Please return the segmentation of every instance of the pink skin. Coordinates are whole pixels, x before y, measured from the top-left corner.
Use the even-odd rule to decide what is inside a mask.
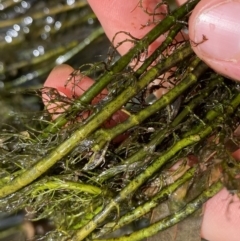
[[[212,68],[219,73],[235,80],[240,81],[240,47],[239,43],[240,35],[240,0],[202,0],[195,8],[190,18],[189,25],[189,33],[190,39],[196,43],[198,43],[202,41],[204,34],[208,40],[198,45],[193,43],[192,46],[196,54]],[[201,234],[205,239],[212,241],[240,241],[240,200],[235,196],[233,197],[224,189],[210,200],[206,203],[203,219]],[[240,160],[240,149],[232,154],[235,158]],[[180,4],[184,2],[186,1],[180,1]]]
[[[82,77],[83,76],[79,76],[74,78],[70,81],[68,80],[71,74],[74,70],[71,66],[65,64],[61,64],[63,65],[57,66],[52,70],[44,84],[45,88],[46,87],[56,88],[61,94],[70,98],[81,96],[94,82],[93,80],[86,76]],[[101,95],[96,97],[93,101],[92,103],[96,103],[107,95],[107,91],[106,89],[102,91]],[[43,96],[43,101],[47,103],[49,99],[44,93]]]
[[[208,40],[198,45],[192,43],[193,48],[197,55],[218,72],[233,79],[240,81],[240,54],[238,49],[240,40],[240,0],[202,0],[194,10],[190,19],[189,28],[190,39],[196,43],[201,42],[204,34]],[[224,189],[209,200],[205,206],[204,210],[201,236],[210,241],[240,241],[240,201],[236,195],[232,196]],[[109,39],[113,38],[116,32],[121,31],[130,32],[135,38],[140,38],[146,34],[154,25],[141,28],[142,25],[146,25],[151,18],[140,9],[136,7],[140,0],[87,0],[99,19]],[[69,97],[70,90],[63,87],[68,76],[71,67],[65,65],[57,68],[51,73],[46,82],[45,86],[55,87]],[[159,3],[159,0],[144,0],[144,7],[151,11],[156,4]],[[92,84],[92,80],[85,80],[79,87],[80,94]],[[118,49],[122,55],[133,45],[126,43]],[[155,49],[165,37],[160,37],[157,42],[150,47],[149,52]],[[116,43],[126,39],[126,35],[121,34],[116,38]],[[240,149],[232,154],[235,158],[240,160]],[[183,0],[179,0],[179,4],[186,2]],[[210,13],[213,13],[217,15],[216,19]],[[210,17],[206,17],[208,13]],[[233,4],[232,9],[230,4]]]
[[[120,1],[118,0],[106,0],[102,1],[96,0],[89,0],[88,2],[93,10],[96,14],[104,29],[106,34],[111,41],[116,33],[120,31],[124,31],[130,33],[134,37],[138,38],[142,38],[155,24],[151,24],[147,27],[148,23],[152,21],[152,17],[144,13],[142,9],[138,7],[139,1],[133,0]],[[149,12],[153,12],[156,5],[160,1],[152,0],[143,0],[143,8],[147,9]],[[132,44],[128,42],[126,42],[118,49],[119,53],[123,55],[128,51]],[[165,38],[164,36],[161,36],[155,43],[150,46],[149,51],[150,54]],[[114,43],[118,43],[130,37],[124,34],[118,34],[116,39]],[[154,20],[159,20],[165,17],[162,15],[158,15]],[[166,12],[166,9],[163,5],[158,12]]]
[[[64,64],[56,67],[52,70],[44,84],[44,87],[49,87],[57,89],[60,94],[69,98],[78,97],[82,95],[94,82],[93,80],[86,76],[80,76],[79,74],[73,79],[69,80],[70,75],[75,70],[71,66]],[[64,104],[64,108],[60,103],[51,103],[48,95],[43,92],[42,97],[44,103],[48,109],[49,113],[52,113],[52,118],[55,119],[60,115],[55,113],[63,113],[69,107]],[[113,115],[110,119],[104,122],[103,126],[106,128],[110,128],[121,122],[125,121],[129,117],[127,113],[121,110],[120,110],[113,114]],[[96,104],[108,94],[108,92],[105,88],[98,96],[93,99],[92,104]],[[118,136],[114,138],[113,143],[120,143],[129,136],[125,133]],[[85,119],[89,116],[88,112],[82,114],[82,118]]]
[[[240,37],[240,0],[202,0],[194,10],[190,19],[190,24],[189,31],[190,39],[196,43],[202,42],[202,40],[204,34],[208,40],[196,46],[197,45],[192,44],[193,48],[197,55],[201,58],[211,67],[221,74],[236,80],[240,80],[240,47],[239,43]]]

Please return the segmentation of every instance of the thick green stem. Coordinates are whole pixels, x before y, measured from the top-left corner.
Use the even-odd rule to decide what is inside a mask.
[[[170,125],[173,129],[175,127],[185,119],[193,110],[196,107],[208,97],[211,92],[215,89],[216,89],[216,86],[221,86],[223,83],[223,77],[219,76],[215,78],[214,78],[209,81],[209,83],[205,89],[201,90],[200,91],[197,97],[193,98],[189,103],[189,104],[185,106],[183,110],[179,113]]]
[[[78,182],[67,181],[63,180],[59,180],[55,179],[56,180],[49,181],[42,183],[37,183],[37,185],[35,185],[32,191],[31,190],[33,196],[39,192],[40,192],[47,189],[51,190],[60,189],[72,190],[74,191],[83,192],[95,195],[102,193],[102,190],[98,187],[91,185]]]
[[[195,6],[200,0],[193,0],[183,5],[179,9],[175,10],[172,14],[166,17],[142,39],[136,43],[136,45],[131,49],[123,56],[111,66],[109,70],[94,83],[76,102],[78,102],[78,105],[82,105],[84,106],[90,103],[112,80],[116,74],[121,72],[132,60],[146,49],[147,49],[150,44],[154,41],[161,35],[168,31],[176,22],[186,16]],[[47,127],[43,132],[41,136],[43,138],[47,137],[49,133],[56,133],[60,127],[64,126],[68,121],[67,116],[71,115],[71,116],[76,114],[76,110],[71,114],[67,113],[62,115],[56,119],[54,123]]]
[[[168,35],[164,41],[154,52],[154,53],[145,60],[144,61],[140,68],[134,73],[134,76],[138,77],[144,73],[147,69],[153,62],[155,60],[162,54],[163,54],[163,52],[173,41],[175,37],[182,28],[182,24],[177,23],[172,30],[170,30]]]
[[[197,135],[190,136],[181,140],[164,153],[163,153],[161,157],[154,162],[143,172],[133,180],[113,199],[109,203],[101,212],[97,215],[85,226],[78,231],[77,231],[75,236],[73,237],[72,241],[81,241],[91,233],[97,226],[101,224],[110,213],[116,208],[118,208],[119,203],[130,195],[147,180],[160,168],[171,158],[179,152],[182,149],[190,145],[192,145],[200,141],[204,137],[211,133],[212,129],[210,126]]]
[[[231,111],[236,108],[238,106],[239,102],[239,98],[240,98],[239,94],[236,94],[233,102],[229,105],[225,103],[219,103],[214,106],[214,108],[209,111],[204,119],[200,121],[199,125],[198,125],[194,128],[191,129],[191,130],[184,134],[184,137],[195,134],[207,125],[217,118],[217,117],[222,116],[225,114],[229,114],[233,112]]]
[[[135,115],[131,115],[127,120],[116,126],[112,128],[107,130],[102,130],[98,131],[102,134],[97,134],[98,138],[96,141],[97,145],[92,149],[95,151],[101,150],[108,140],[109,141],[110,141],[117,136],[130,128],[139,124],[147,118],[151,116],[153,114],[162,109],[171,103],[185,91],[190,87],[196,83],[199,76],[208,68],[202,61],[194,70],[193,72],[188,75],[174,88],[164,95],[158,100],[148,107],[140,111]]]
[[[93,98],[104,89],[107,85],[111,81],[115,74],[121,72],[132,60],[137,53],[141,53],[143,51],[154,41],[161,35],[168,31],[178,20],[186,16],[186,14],[190,12],[196,5],[200,0],[194,0],[185,4],[170,15],[167,16],[155,27],[144,37],[131,49],[123,56],[116,62],[111,67],[108,73],[100,78],[95,84],[80,97],[79,101],[85,104],[90,103]]]
[[[168,128],[163,129],[165,130],[160,130],[155,136],[149,143],[144,145],[144,148],[142,148],[128,158],[119,166],[114,167],[107,170],[100,174],[97,180],[101,182],[101,183],[112,177],[112,176],[124,171],[127,167],[127,165],[129,165],[135,162],[139,162],[145,158],[147,156],[149,156],[154,149],[153,146],[159,145],[169,133],[169,130],[173,130],[177,125],[187,117],[189,113],[191,113],[194,108],[200,103],[210,94],[213,89],[215,89],[217,84],[221,84],[224,78],[220,77],[216,77],[218,78],[211,80],[210,84],[204,90],[200,91],[199,95],[190,101],[190,102],[182,111],[173,121]]]
[[[73,41],[66,45],[58,47],[58,48],[51,51],[45,52],[47,53],[42,56],[31,60],[31,65],[36,65],[55,57],[56,59],[50,64],[44,68],[37,69],[37,67],[32,73],[32,75],[27,74],[20,77],[14,80],[9,83],[7,82],[5,85],[5,89],[7,90],[26,83],[33,80],[34,78],[39,77],[43,75],[48,73],[56,64],[59,64],[67,61],[71,58],[76,54],[81,51],[88,45],[90,44],[102,35],[104,34],[103,30],[102,28],[98,28],[92,32],[87,38],[88,41],[84,41],[84,40],[79,43],[79,41]],[[20,62],[13,64],[15,65],[8,67],[14,69],[10,71],[15,71],[20,68],[24,67],[25,65],[29,67],[30,65],[29,61],[24,61]],[[59,56],[61,56],[61,61],[59,61]],[[42,134],[43,138],[44,134]],[[51,123],[50,126],[52,125]]]
[[[53,16],[62,12],[67,12],[72,10],[72,6],[70,5],[66,5],[63,7],[59,8],[55,6],[54,6],[46,11],[38,11],[31,15],[31,17],[33,20],[34,21],[41,19],[43,19],[50,15]],[[20,18],[15,18],[3,21],[0,22],[0,28],[10,27],[14,25],[15,24],[20,24],[24,22],[24,18],[26,17],[18,17]],[[88,4],[84,1],[80,1],[76,3],[74,7],[77,9],[78,8],[82,8],[86,6]]]
[[[204,89],[199,92],[198,96],[192,99],[177,116],[169,126],[162,130],[158,131],[154,137],[149,143],[145,144],[144,143],[144,148],[142,148],[137,151],[128,158],[119,166],[119,165],[109,169],[103,172],[98,176],[97,180],[101,182],[105,181],[115,175],[119,173],[124,171],[128,167],[126,166],[135,162],[139,162],[144,159],[148,154],[148,157],[151,153],[150,150],[154,152],[154,146],[161,144],[161,143],[169,132],[169,130],[171,131],[188,116],[196,106],[204,100],[216,87],[216,85],[220,85],[224,82],[222,77],[217,77],[215,78],[210,80],[210,82],[208,86]],[[100,132],[106,131],[101,129],[102,130],[100,130],[96,132],[96,136],[100,136]]]
[[[102,110],[97,113],[92,115],[78,130],[73,133],[71,137],[61,144],[47,156],[39,161],[35,165],[24,172],[19,176],[14,179],[9,183],[5,185],[0,188],[0,197],[4,197],[18,190],[27,185],[39,177],[63,157],[69,153],[78,143],[86,138],[94,131],[101,126],[104,121],[108,119],[118,110],[130,99],[159,75],[165,71],[178,63],[183,59],[190,55],[191,55],[192,51],[189,45],[188,45],[179,50],[178,50],[167,59],[158,65],[159,69],[154,67],[150,70],[134,85],[124,91],[115,98],[115,99],[103,106]]]
[[[216,194],[223,188],[223,184],[219,181],[218,181],[211,186],[196,198],[192,201],[187,204],[184,208],[169,216],[161,220],[146,228],[142,229],[127,236],[111,239],[103,239],[98,240],[96,239],[92,241],[139,241],[152,236],[157,233],[166,229],[176,224],[189,216],[195,212],[200,209],[205,202]]]
[[[173,183],[171,185],[167,186],[164,188],[158,193],[149,201],[140,206],[139,206],[132,211],[123,216],[116,222],[111,222],[102,228],[99,234],[101,236],[118,229],[130,223],[135,220],[136,220],[149,212],[163,201],[165,201],[174,191],[193,177],[196,170],[195,166],[194,168],[189,169],[186,173]],[[100,236],[96,236],[96,238],[98,237]]]
[[[201,129],[201,131],[194,135],[188,136],[177,142],[166,151],[162,155],[146,168],[146,170],[141,173],[133,180],[113,199],[111,199],[104,209],[97,215],[86,225],[76,232],[75,236],[73,237],[72,241],[81,241],[86,237],[102,223],[105,219],[115,208],[119,209],[119,203],[131,195],[146,181],[157,171],[172,158],[181,150],[186,147],[193,145],[197,143],[211,134],[213,130],[217,127],[218,123],[212,126],[208,125]],[[227,113],[232,114],[234,110],[240,103],[240,94],[237,94],[227,107]],[[224,118],[222,118],[218,121],[224,122]]]

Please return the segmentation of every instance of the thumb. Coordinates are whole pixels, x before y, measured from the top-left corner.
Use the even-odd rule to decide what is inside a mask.
[[[240,0],[201,0],[194,10],[190,18],[189,25],[189,35],[193,49],[198,56],[212,68],[217,72],[232,79],[240,81],[240,9]]]

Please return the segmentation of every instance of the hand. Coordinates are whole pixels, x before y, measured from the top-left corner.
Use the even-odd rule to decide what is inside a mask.
[[[223,0],[202,0],[193,11],[189,23],[189,31],[190,39],[196,43],[202,41],[203,35],[208,39],[202,44],[200,44],[193,48],[197,55],[217,72],[223,75],[239,81],[240,79],[240,53],[239,55],[240,47],[239,43],[240,35],[240,1],[230,0],[231,1]]]
[[[240,1],[214,0],[202,0],[195,8],[190,18],[189,25],[189,38],[196,43],[201,42],[204,35],[207,39],[204,43],[195,46],[195,48],[193,43],[193,48],[196,54],[205,62],[218,73],[235,80],[240,81],[240,57],[238,48],[240,48],[239,42],[240,34]],[[201,233],[204,238],[210,241],[236,241],[240,240],[240,231],[239,227],[240,223],[240,201],[236,196],[232,197],[226,190],[223,190],[206,203],[205,208]],[[233,154],[235,158],[240,160],[240,149]]]
[[[238,53],[240,46],[240,0],[202,0],[194,10],[190,19],[189,26],[189,36],[194,50],[198,56],[216,71],[233,79],[240,81],[240,54]],[[202,227],[201,236],[210,241],[240,241],[240,201],[236,196],[232,196],[225,188],[205,204]],[[134,36],[140,38],[146,34],[153,26],[152,24],[141,29],[141,25],[146,25],[150,17],[139,8],[136,8],[140,0],[101,0],[89,0],[89,3],[99,19],[110,41],[118,31],[124,31],[129,32]],[[45,83],[45,86],[56,88],[65,95],[69,94],[63,87],[67,78],[73,70],[70,66],[64,65],[54,69]],[[144,7],[150,9],[156,6],[159,0],[144,0]],[[86,79],[83,86],[79,88],[77,95],[81,95],[82,91],[85,90],[92,84],[92,80]],[[119,48],[120,55],[126,53],[131,46],[130,44],[125,44]],[[150,46],[150,53],[164,39],[161,36],[155,43]],[[116,39],[116,43],[126,38],[125,34],[119,34]],[[233,154],[235,158],[240,160],[240,149]],[[200,44],[194,44],[202,41],[204,35],[207,40]]]

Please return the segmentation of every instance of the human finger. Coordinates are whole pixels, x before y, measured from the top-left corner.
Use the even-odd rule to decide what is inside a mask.
[[[73,75],[74,69],[70,66],[66,64],[63,64],[56,67],[52,70],[44,84],[44,88],[52,88],[56,89],[61,96],[69,98],[69,99],[76,98],[82,95],[94,82],[90,77],[84,76],[79,72],[77,72],[75,78]],[[53,119],[56,119],[60,114],[65,112],[69,107],[69,105],[65,103],[61,103],[61,97],[59,101],[54,99],[56,95],[49,95],[49,91],[45,90],[42,94],[43,103],[44,103],[49,113],[51,113]],[[106,128],[110,128],[126,120],[129,116],[125,111],[119,110],[111,116],[108,120],[104,122],[103,126]],[[98,96],[93,99],[92,104],[96,104],[105,97],[109,93],[105,88]],[[128,136],[125,134],[120,135],[113,140],[113,142],[118,143],[124,140]],[[82,119],[86,119],[91,113],[87,112],[82,114]]]
[[[199,4],[195,8],[192,13],[189,22],[189,36],[191,40],[192,48],[199,57],[217,72],[232,79],[240,81],[240,47],[239,43],[240,35],[240,0],[201,0]]]
[[[146,10],[151,13],[155,12],[158,13],[164,13],[159,15],[155,14],[154,21],[159,21],[163,18],[167,11],[166,5],[162,5],[155,9],[155,7],[159,5],[159,0],[148,0],[142,1],[142,7],[139,6],[140,0],[124,0],[120,1],[112,0],[101,0],[103,1],[95,0],[88,0],[91,7],[97,16],[106,34],[111,41],[119,31],[124,31],[131,34],[134,37],[139,39],[141,38],[154,27],[153,17],[143,11]],[[132,46],[132,43],[126,42],[118,48],[119,53],[122,55],[126,53]],[[166,37],[162,36],[150,46],[148,50],[150,55],[154,50]],[[116,44],[123,41],[127,38],[126,34],[122,33],[118,33],[114,42]]]
[[[167,6],[163,3],[161,6],[161,1],[157,0],[146,0],[142,1],[138,0],[133,0],[111,1],[105,0],[101,1],[95,0],[88,0],[91,7],[97,16],[101,24],[104,29],[106,34],[111,41],[114,39],[113,45],[116,46],[118,43],[123,42],[117,49],[121,55],[125,54],[133,45],[133,43],[125,40],[130,38],[124,33],[129,33],[135,38],[140,39],[146,35],[151,29],[167,15]],[[153,94],[157,99],[167,92],[173,86],[169,81],[165,81],[162,88],[154,91]],[[151,55],[160,44],[165,40],[166,35],[162,35],[150,45],[147,50],[147,56]],[[182,32],[177,34],[175,38],[177,41],[181,41],[186,37]],[[159,79],[155,79],[149,86],[154,85],[158,85],[160,81]],[[134,67],[137,68],[141,65],[142,61],[140,61],[136,64],[134,60],[133,63]],[[168,73],[162,78],[166,79],[172,74]],[[165,52],[169,54],[167,49]],[[173,51],[172,47],[170,51]],[[144,54],[144,58],[146,57]]]
[[[72,74],[75,70],[70,66],[66,64],[61,64],[63,65],[56,66],[50,73],[44,84],[44,87],[53,88],[57,89],[59,93],[70,98],[73,98],[81,96],[94,82],[91,78],[88,77],[83,75],[79,72],[75,73],[77,74]],[[101,94],[101,95],[96,97],[93,101],[93,103],[96,103],[108,94],[106,89],[104,89]],[[43,101],[48,101],[48,97],[44,95]]]
[[[204,211],[202,226],[201,231],[201,236],[207,240],[212,241],[225,241],[229,240],[234,241],[239,241],[240,233],[239,225],[240,223],[240,201],[236,194],[230,194],[227,189],[223,189],[206,203]]]
[[[179,6],[180,5],[184,4],[187,0],[176,0],[176,2]]]
[[[63,65],[56,66],[50,73],[44,84],[44,88],[52,88],[57,90],[58,94],[57,94],[52,91],[47,90],[43,89],[42,96],[43,102],[47,109],[49,113],[51,113],[53,119],[56,119],[59,115],[67,110],[70,105],[63,101],[64,97],[71,99],[82,95],[94,82],[93,80],[86,76],[79,76],[75,78],[71,77],[72,72],[73,73],[74,69],[70,66],[66,64],[61,64]],[[96,103],[100,100],[102,95],[95,98],[92,102]],[[103,95],[107,94],[106,90],[103,90]],[[61,95],[63,98],[60,98]]]

